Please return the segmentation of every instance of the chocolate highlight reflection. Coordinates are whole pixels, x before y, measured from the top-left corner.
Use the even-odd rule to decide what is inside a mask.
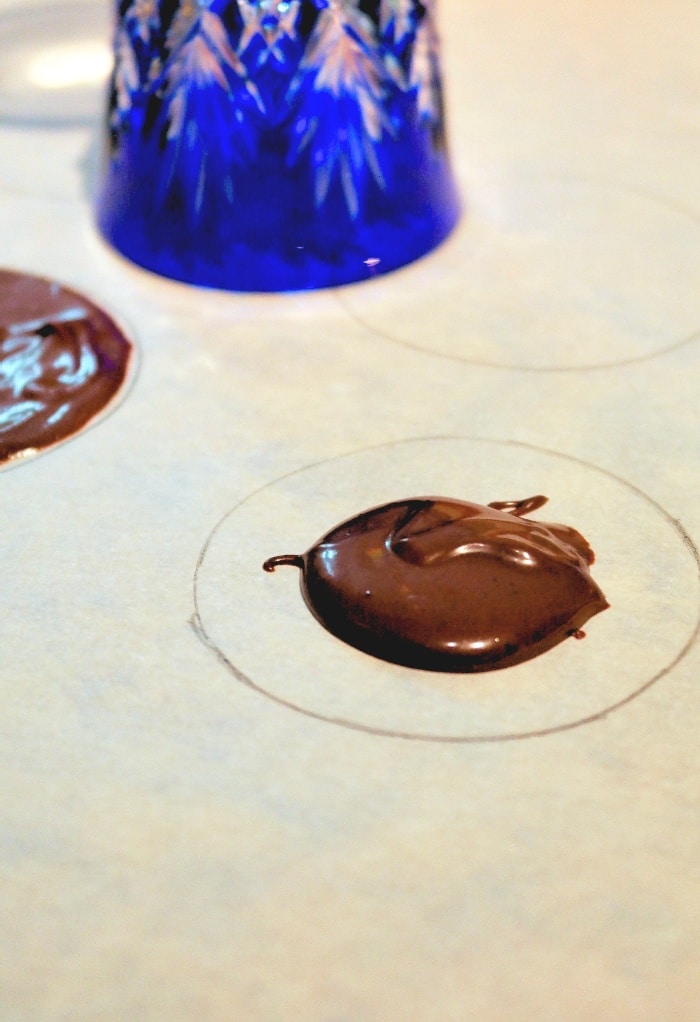
[[[406,499],[370,509],[334,528],[303,555],[282,555],[268,559],[262,566],[268,573],[285,564],[300,568],[302,592],[311,611],[329,631],[347,643],[384,660],[411,667],[444,672],[475,672],[507,667],[532,658],[571,636],[583,639],[582,627],[591,617],[610,606],[588,571],[595,557],[585,538],[570,526],[544,523],[523,518],[546,503],[547,497],[537,496],[523,500],[490,503],[487,507],[465,501],[427,497]]]
[[[0,270],[0,464],[31,455],[56,444],[79,431],[111,402],[125,381],[133,352],[132,345],[109,316],[80,294],[49,280],[7,270]]]

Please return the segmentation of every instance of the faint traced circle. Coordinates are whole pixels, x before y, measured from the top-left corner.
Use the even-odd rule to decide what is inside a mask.
[[[645,360],[700,337],[700,217],[656,195],[603,181],[534,176],[472,194],[463,222],[451,238],[431,256],[400,271],[363,285],[335,291],[337,300],[363,325],[392,342],[461,362],[530,371],[563,371],[599,369]]]
[[[680,525],[645,493],[601,468],[556,452],[517,442],[465,437],[432,437],[402,441],[365,449],[305,467],[273,481],[246,497],[218,522],[203,546],[194,576],[195,627],[201,639],[238,680],[277,703],[316,719],[376,735],[437,742],[470,742],[508,740],[562,731],[598,720],[639,696],[680,662],[696,640],[700,627],[699,555]],[[574,525],[589,539],[598,557],[593,574],[613,606],[588,624],[585,641],[568,640],[541,657],[509,669],[474,675],[444,675],[408,669],[379,661],[342,643],[317,624],[302,600],[297,569],[279,569],[273,576],[262,572],[262,561],[275,554],[303,552],[331,527],[360,510],[391,500],[420,495],[438,495],[479,501],[520,498],[540,491],[550,495],[550,504],[536,517]]]

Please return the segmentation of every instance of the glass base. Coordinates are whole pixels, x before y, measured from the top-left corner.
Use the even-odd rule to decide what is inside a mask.
[[[371,14],[356,0],[214,0],[192,7],[183,3],[166,16],[165,9],[135,2],[120,10],[107,120],[107,153],[97,206],[97,221],[106,238],[129,259],[160,274],[201,286],[250,291],[281,291],[328,287],[369,278],[413,261],[443,240],[457,221],[459,206],[447,158],[434,5],[411,0],[405,5],[375,5]]]
[[[235,200],[230,203],[216,186],[196,210],[189,198],[170,185],[158,201],[163,184],[157,171],[159,163],[141,152],[132,165],[148,169],[132,170],[127,162],[114,162],[102,185],[97,204],[97,223],[105,238],[128,259],[158,274],[195,285],[234,291],[272,292],[324,288],[365,280],[394,270],[423,256],[447,238],[459,219],[460,205],[446,156],[433,156],[409,169],[396,167],[383,192],[369,184],[359,217],[350,217],[340,183],[331,190],[321,211],[310,200],[314,190],[308,180],[280,168],[273,154],[260,154],[256,164],[235,187]]]

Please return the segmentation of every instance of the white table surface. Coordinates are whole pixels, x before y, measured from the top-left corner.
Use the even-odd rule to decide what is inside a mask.
[[[0,474],[0,650],[0,1018],[5,1022],[515,1022],[694,1021],[700,1014],[699,584],[698,393],[700,358],[700,8],[694,0],[440,0],[450,137],[466,213],[455,236],[435,254],[386,279],[321,294],[265,297],[202,292],[148,275],[115,255],[95,234],[88,197],[97,162],[98,94],[70,125],[22,120],[18,81],[0,77],[0,105],[14,89],[14,117],[0,116],[0,265],[56,277],[103,303],[128,325],[140,348],[140,368],[132,388],[111,416],[69,443]],[[483,502],[548,492],[546,516],[580,527],[598,554],[595,572],[612,606],[588,624],[588,636],[511,671],[449,679],[389,667],[336,643],[305,612],[295,572],[261,573],[263,557],[303,548],[368,502],[436,491]]]

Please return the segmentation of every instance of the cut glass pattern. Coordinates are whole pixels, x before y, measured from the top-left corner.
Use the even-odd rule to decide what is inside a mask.
[[[456,218],[456,204],[443,146],[441,89],[434,5],[430,0],[186,0],[132,0],[121,12],[114,42],[115,61],[110,100],[111,158],[99,211],[102,230],[137,261],[166,266],[171,275],[195,279],[201,271],[175,267],[193,257],[175,253],[195,224],[206,230],[212,252],[277,245],[284,263],[333,258],[331,248],[363,235],[363,221],[391,216],[387,237],[401,234],[400,220],[422,203],[426,222],[437,194],[435,176],[449,190],[450,223]],[[299,223],[293,248],[273,238],[270,204],[277,202],[279,214]],[[147,219],[140,241],[128,225],[145,187],[149,197],[138,214]],[[361,264],[398,262],[399,257],[368,252]],[[438,218],[438,227],[422,224],[423,235],[445,235],[447,226]],[[309,219],[326,218],[313,240]],[[140,257],[137,247],[164,250]],[[217,269],[210,274],[213,283],[226,272]],[[155,218],[159,212],[167,217],[156,230]]]

